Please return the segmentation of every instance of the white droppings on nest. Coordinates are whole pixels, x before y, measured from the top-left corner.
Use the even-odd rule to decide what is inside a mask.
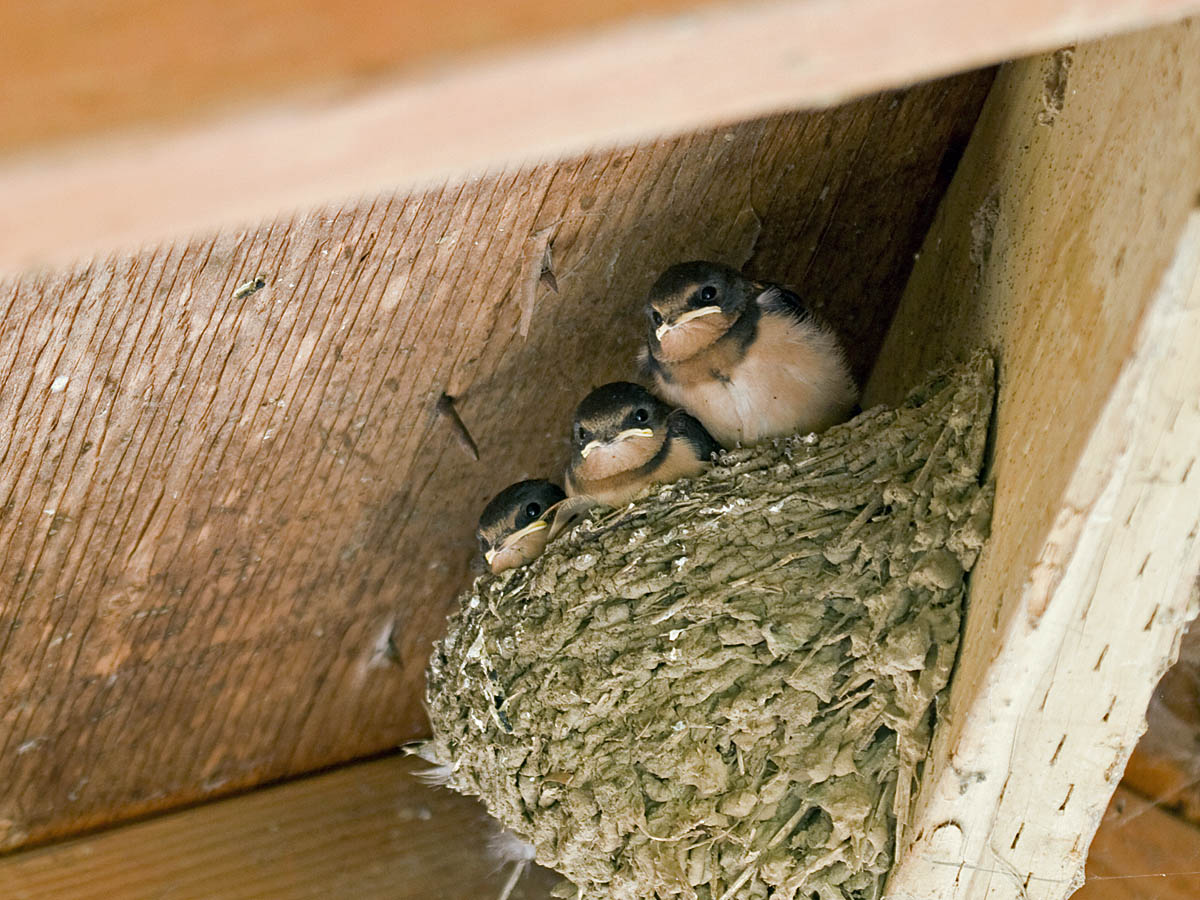
[[[472,660],[481,656],[484,642],[484,635],[481,630],[476,636],[474,641],[467,651],[465,656],[465,660]]]

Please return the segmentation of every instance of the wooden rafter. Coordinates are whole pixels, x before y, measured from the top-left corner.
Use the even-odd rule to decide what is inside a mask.
[[[798,0],[721,4],[663,0],[627,2],[606,13],[593,4],[548,4],[541,0],[482,5],[477,17],[455,5],[364,2],[331,25],[325,4],[239,3],[227,45],[211,46],[225,19],[209,16],[207,3],[152,4],[149,10],[77,0],[80,8],[64,15],[64,4],[10,5],[0,15],[0,38],[13,44],[0,55],[0,82],[6,85],[0,118],[10,137],[0,141],[0,270],[56,261],[262,217],[392,187],[422,186],[504,165],[701,128],[791,108],[819,106],[1119,30],[1180,17],[1200,8],[1198,0],[1046,0],[970,4],[955,0]],[[487,36],[470,38],[443,22],[448,15],[457,23],[476,21]],[[585,37],[578,30],[599,21],[610,27]],[[529,39],[553,37],[560,42],[530,45]]]
[[[872,378],[870,397],[885,398],[937,357],[989,344],[1001,354],[994,464],[997,490],[992,539],[973,575],[962,654],[889,895],[894,900],[1059,900],[1079,882],[1089,842],[1140,732],[1153,685],[1174,656],[1183,627],[1196,611],[1195,583],[1200,567],[1200,369],[1200,215],[1194,212],[1200,180],[1200,27],[1191,22],[1011,65],[1001,73],[930,234]],[[1062,104],[1047,103],[1047,85],[1062,83]]]

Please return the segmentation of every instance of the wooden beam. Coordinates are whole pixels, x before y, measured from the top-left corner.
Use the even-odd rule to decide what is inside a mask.
[[[498,898],[511,869],[487,849],[495,827],[480,805],[447,790],[424,786],[412,776],[427,764],[393,758],[358,765],[69,842],[0,859],[0,894],[8,900],[155,900],[169,896],[173,900],[299,900],[316,897],[362,900],[422,900],[426,898]],[[521,878],[509,900],[544,900],[559,877],[535,866]]]
[[[1200,895],[1200,829],[1177,819],[1153,803],[1124,788],[1118,788],[1100,823],[1088,857],[1085,884],[1072,896],[1072,900],[1193,900]]]
[[[817,114],[794,114],[491,177],[435,191],[336,208],[0,286],[0,422],[13,424],[0,442],[0,818],[0,847],[47,839],[386,750],[428,727],[420,700],[428,648],[478,561],[472,533],[482,505],[509,481],[562,472],[571,409],[593,385],[633,375],[644,326],[642,299],[660,268],[682,259],[711,256],[796,285],[847,336],[859,378],[873,361],[919,244],[991,82],[977,73],[878,97]],[[479,447],[480,461],[465,452],[443,408],[448,394]],[[558,293],[538,279],[548,246]]]
[[[1200,28],[1193,22],[1011,65],[1002,71],[924,248],[869,385],[867,402],[896,395],[933,361],[983,344],[999,350],[1000,370],[994,465],[997,490],[992,539],[973,575],[963,650],[900,859],[889,886],[893,899],[1063,898],[1079,882],[1090,838],[1141,730],[1151,690],[1177,650],[1182,628],[1196,611],[1195,579],[1200,567],[1200,372],[1195,350],[1200,343],[1200,220],[1195,212],[1200,184]]]
[[[343,101],[403,77],[428,77],[433,71],[582,36],[591,31],[712,7],[712,0],[505,0],[458,0],[452,5],[431,0],[344,0],[244,0],[232,5],[205,0],[60,0],[54,3],[7,3],[0,6],[0,130],[0,154],[134,128],[176,124],[270,101]]]
[[[424,786],[413,776],[424,764],[393,757],[342,769],[58,844],[0,858],[0,893],[8,900],[151,900],[168,896],[174,900],[297,900],[314,897],[343,897],[358,900],[423,900],[431,897],[496,899],[511,870],[487,849],[492,823],[478,804],[447,790]],[[1193,900],[1200,892],[1195,860],[1200,857],[1200,832],[1127,790],[1119,788],[1103,818],[1088,858],[1087,882],[1071,900]],[[518,881],[510,900],[544,900],[559,877],[534,866]]]
[[[0,77],[9,99],[0,111],[9,138],[0,141],[0,269],[10,271],[234,223],[252,223],[287,210],[390,188],[420,186],[512,164],[725,123],[784,109],[822,105],[1102,34],[1181,17],[1200,8],[1200,0],[1023,0],[1019,3],[964,4],[958,0],[785,0],[722,4],[683,0],[625,0],[607,12],[604,5],[515,0],[504,4],[399,4],[362,0],[350,13],[316,0],[295,4],[258,0],[221,14],[199,0],[180,4],[77,0],[69,4],[8,5],[0,17]],[[599,22],[610,26],[596,33],[581,33]]]
[[[1162,807],[1175,812],[1187,821],[1200,826],[1200,622],[1193,622],[1182,643],[1178,661],[1163,677],[1155,691],[1147,713],[1147,729],[1131,756],[1123,777],[1123,784]]]

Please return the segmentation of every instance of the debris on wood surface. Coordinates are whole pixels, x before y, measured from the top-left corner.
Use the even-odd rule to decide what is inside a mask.
[[[536,848],[536,860],[568,877],[561,895],[590,900],[776,898],[862,900],[879,897],[926,753],[939,695],[947,686],[959,639],[965,580],[987,536],[993,490],[979,482],[994,396],[994,361],[983,354],[932,378],[896,409],[878,407],[826,432],[725,453],[709,475],[654,489],[622,510],[593,514],[528,566],[476,580],[431,656],[427,696],[434,737],[420,754],[448,767],[450,787],[481,798],[494,817]]]

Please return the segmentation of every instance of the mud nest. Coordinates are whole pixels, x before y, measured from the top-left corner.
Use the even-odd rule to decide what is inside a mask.
[[[993,360],[983,355],[933,377],[895,409],[878,407],[822,434],[726,453],[710,474],[653,491],[624,509],[594,516],[554,543],[531,566],[476,580],[431,656],[427,698],[434,736],[422,754],[448,767],[451,788],[481,798],[495,818],[536,847],[536,860],[569,878],[559,896],[619,900],[642,898],[862,900],[879,897],[931,734],[937,696],[946,688],[958,645],[966,574],[988,534],[992,492],[979,481],[993,399]]]

